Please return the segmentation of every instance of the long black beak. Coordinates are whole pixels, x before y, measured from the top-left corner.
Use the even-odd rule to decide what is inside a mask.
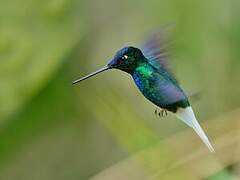
[[[84,80],[96,75],[107,70],[111,69],[111,67],[109,66],[104,66],[104,67],[88,75],[77,80],[76,80],[72,83],[73,85],[78,83]]]

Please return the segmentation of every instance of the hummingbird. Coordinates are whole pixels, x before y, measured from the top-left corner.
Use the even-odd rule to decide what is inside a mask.
[[[177,118],[181,120],[194,130],[211,152],[214,152],[214,149],[209,141],[209,140],[203,129],[201,127],[196,118],[187,96],[176,79],[169,66],[169,61],[168,54],[166,46],[167,46],[166,38],[165,38],[159,33],[155,33],[146,40],[140,48],[132,46],[127,46],[120,49],[116,53],[113,57],[108,64],[96,71],[86,76],[74,81],[72,84],[76,84],[91,77],[103,72],[111,69],[115,69],[120,70],[129,74],[132,78],[138,88],[145,98],[149,100],[158,107],[163,110],[175,114]]]

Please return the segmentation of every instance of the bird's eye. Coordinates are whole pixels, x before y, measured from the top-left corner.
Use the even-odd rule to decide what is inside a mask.
[[[129,56],[126,55],[122,56],[123,61],[124,59],[128,59],[128,57]]]

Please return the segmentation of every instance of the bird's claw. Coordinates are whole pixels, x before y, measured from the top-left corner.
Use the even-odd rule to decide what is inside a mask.
[[[154,113],[155,113],[156,116],[163,117],[168,115],[168,113],[166,109],[159,109],[159,112],[157,108],[156,108]]]

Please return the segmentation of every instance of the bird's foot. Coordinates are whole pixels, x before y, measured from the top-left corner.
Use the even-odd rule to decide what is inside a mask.
[[[156,108],[154,112],[156,116],[163,117],[168,115],[168,113],[166,109],[160,109]]]

